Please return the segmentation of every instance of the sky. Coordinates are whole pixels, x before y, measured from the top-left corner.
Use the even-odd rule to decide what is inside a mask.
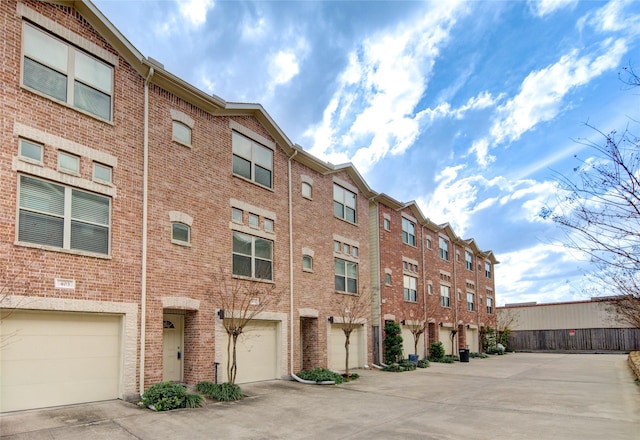
[[[95,4],[138,50],[162,63],[167,70],[200,89],[231,102],[260,103],[291,140],[319,158],[334,164],[353,163],[372,189],[403,202],[416,201],[426,217],[439,224],[450,223],[460,238],[473,238],[482,250],[492,250],[500,263],[495,269],[497,304],[528,302],[546,303],[589,299],[584,274],[591,269],[584,257],[563,247],[564,234],[554,223],[539,216],[541,207],[554,207],[558,200],[558,175],[572,177],[574,168],[594,154],[584,143],[602,139],[588,124],[603,132],[636,127],[640,118],[640,90],[627,87],[618,76],[622,68],[631,65],[640,71],[640,1],[596,1],[552,0],[530,1],[336,1],[94,0]]]

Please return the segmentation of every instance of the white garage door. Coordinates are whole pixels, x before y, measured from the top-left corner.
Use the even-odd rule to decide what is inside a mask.
[[[403,350],[403,355],[406,360],[409,355],[415,353],[414,341],[414,337],[410,329],[406,326],[402,326]],[[424,354],[424,333],[419,336],[418,340],[417,353],[420,359]]]
[[[478,331],[475,329],[466,329],[466,342],[471,353],[472,352],[479,352],[479,348]]]
[[[278,379],[278,360],[280,355],[280,351],[278,343],[278,322],[272,321],[253,321],[246,326],[242,335],[238,338],[237,351],[237,370],[236,383],[243,383],[267,380]],[[226,353],[226,344],[224,348]]]
[[[30,311],[14,311],[0,323],[3,345],[0,358],[0,412],[11,411],[113,399],[119,397],[121,356],[121,316],[77,313]]]
[[[451,328],[446,328],[440,327],[439,332],[439,340],[443,345],[445,349],[445,355],[451,355],[452,353],[453,342],[451,338]],[[459,353],[453,353],[457,355]]]
[[[344,345],[345,343],[345,336],[341,324],[332,324],[331,328],[329,346],[329,351],[328,368],[332,370],[345,371],[345,361],[346,353]],[[364,356],[364,342],[362,338],[363,333],[361,328],[357,328],[351,333],[349,351],[349,368],[363,368],[365,363]]]

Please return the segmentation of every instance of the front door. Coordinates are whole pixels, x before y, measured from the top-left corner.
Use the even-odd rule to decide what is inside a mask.
[[[184,317],[180,315],[164,315],[163,322],[163,381],[182,381],[183,349],[183,333]]]

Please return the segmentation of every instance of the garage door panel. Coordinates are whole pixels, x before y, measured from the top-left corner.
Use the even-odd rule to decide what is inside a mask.
[[[243,383],[276,379],[278,378],[278,357],[280,354],[278,343],[278,323],[273,321],[252,321],[245,329],[242,335],[238,338],[237,349],[237,374],[236,383]]]
[[[329,369],[341,371],[345,370],[345,361],[346,351],[344,346],[345,342],[345,336],[344,332],[339,324],[334,324],[331,326],[329,346],[329,361],[328,363]],[[362,331],[359,327],[351,332],[349,350],[349,368],[360,368],[364,366],[364,362],[362,358]]]
[[[121,351],[121,316],[115,315],[34,311],[15,311],[0,323],[2,335],[11,335],[1,353],[0,364],[2,373],[0,379],[0,411],[9,411],[119,398]]]

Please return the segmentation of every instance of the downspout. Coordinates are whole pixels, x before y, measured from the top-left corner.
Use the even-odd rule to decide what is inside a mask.
[[[424,321],[423,344],[423,353],[426,357],[428,342],[428,333],[427,310],[427,294],[428,288],[426,282],[425,270],[425,266],[424,231],[424,225],[421,224],[421,255],[422,269],[423,293],[424,305]]]
[[[383,269],[382,266],[382,259],[380,253],[380,235],[379,214],[380,214],[378,202],[372,198],[372,199],[375,204],[375,230],[376,236],[375,245],[376,247],[375,252],[377,257],[378,271],[376,282],[378,286],[378,299],[377,303],[378,313],[378,362],[383,363],[384,359],[383,344],[383,340],[382,336],[384,328],[384,320],[382,314],[382,296],[381,277]]]
[[[475,275],[475,286],[477,309],[477,314],[478,336],[478,352],[482,354],[482,345],[480,339],[480,307],[480,294],[477,265],[477,258],[474,262],[473,267]]]
[[[149,168],[148,163],[149,151],[149,138],[148,134],[149,128],[148,124],[149,114],[148,96],[149,94],[149,82],[154,73],[154,68],[150,67],[149,73],[145,79],[144,88],[144,100],[143,145],[143,202],[142,225],[142,231],[141,292],[140,349],[139,384],[140,396],[144,393],[145,363],[146,323],[147,256],[148,238],[148,174]]]
[[[289,272],[290,294],[290,315],[289,319],[290,323],[290,367],[290,372],[293,378],[294,372],[294,290],[293,247],[293,226],[292,203],[292,161],[299,151],[295,150],[288,160],[288,189],[289,229]]]
[[[459,343],[460,337],[458,329],[459,325],[458,324],[458,300],[457,277],[456,265],[457,257],[454,251],[454,254],[452,259],[453,269],[453,279],[454,301],[455,305],[454,310],[454,328],[452,329],[456,331],[456,340],[458,347],[454,349],[454,355],[459,349]],[[455,251],[453,244],[453,239],[452,242],[452,250]]]

